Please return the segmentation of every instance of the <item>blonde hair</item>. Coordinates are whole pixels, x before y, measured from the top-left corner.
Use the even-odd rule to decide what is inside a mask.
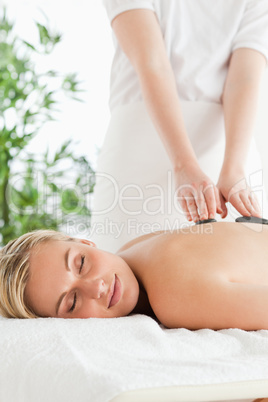
[[[53,230],[37,230],[25,234],[16,239],[11,241],[0,250],[0,315],[10,318],[37,318],[38,316],[26,304],[24,296],[25,289],[29,276],[29,262],[31,250],[36,246],[48,241],[53,240],[74,241],[76,240],[64,234]]]

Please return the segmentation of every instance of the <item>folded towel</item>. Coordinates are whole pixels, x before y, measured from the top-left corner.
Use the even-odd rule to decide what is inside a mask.
[[[195,331],[183,329],[166,329],[150,318],[142,315],[135,315],[130,317],[107,319],[64,319],[44,318],[28,320],[10,319],[0,318],[0,347],[1,353],[0,376],[0,401],[5,402],[74,402],[102,402],[109,401],[123,392],[156,387],[179,386],[195,386],[232,383],[242,381],[244,385],[251,381],[268,379],[268,331],[248,332],[236,329],[216,331],[206,329]],[[265,395],[254,394],[247,397],[260,397]],[[241,394],[240,399],[248,396]]]

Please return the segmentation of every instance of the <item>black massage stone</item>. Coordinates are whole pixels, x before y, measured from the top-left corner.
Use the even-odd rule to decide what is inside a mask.
[[[268,220],[267,219],[251,216],[242,216],[240,217],[239,217],[234,221],[239,222],[243,222],[256,223],[266,225],[268,224]]]
[[[217,222],[215,219],[207,219],[205,220],[201,220],[196,222],[196,225],[208,223]]]

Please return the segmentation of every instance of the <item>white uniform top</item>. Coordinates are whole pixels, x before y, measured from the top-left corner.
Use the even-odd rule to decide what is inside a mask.
[[[155,12],[161,27],[168,56],[171,62],[175,76],[181,109],[188,137],[192,145],[202,171],[216,184],[224,160],[225,140],[225,129],[224,114],[221,98],[232,51],[240,47],[247,47],[257,50],[268,59],[268,0],[104,0],[110,22],[119,14],[128,10],[140,8],[149,9]],[[114,253],[126,242],[136,237],[158,230],[180,229],[189,224],[177,200],[173,177],[173,168],[162,142],[150,117],[143,99],[136,73],[114,37],[115,51],[111,75],[111,95],[110,99],[111,117],[104,143],[99,154],[94,195],[90,237],[101,248]],[[268,213],[261,161],[253,139],[245,166],[245,176],[251,188],[257,196],[262,210],[263,217],[268,218]],[[230,206],[227,220],[233,221],[240,214]]]
[[[122,12],[133,9],[149,9],[155,12],[159,21],[163,35],[168,56],[174,72],[179,96],[181,100],[211,102],[220,103],[231,53],[238,48],[252,48],[263,54],[268,60],[268,0],[103,0],[110,21]],[[112,111],[116,107],[143,100],[137,76],[132,66],[123,52],[114,35],[115,54],[112,66],[111,80],[110,107]]]

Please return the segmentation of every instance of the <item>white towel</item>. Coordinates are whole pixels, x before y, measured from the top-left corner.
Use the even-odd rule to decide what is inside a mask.
[[[1,353],[0,376],[0,402],[90,402],[106,402],[126,391],[169,386],[197,386],[241,382],[248,385],[249,381],[268,380],[268,331],[248,332],[236,329],[216,331],[206,330],[191,331],[184,329],[167,329],[159,325],[151,318],[141,315],[109,319],[64,319],[44,318],[28,320],[10,319],[0,319],[0,347]],[[230,395],[229,399],[265,396],[255,390],[255,394],[236,396]]]

